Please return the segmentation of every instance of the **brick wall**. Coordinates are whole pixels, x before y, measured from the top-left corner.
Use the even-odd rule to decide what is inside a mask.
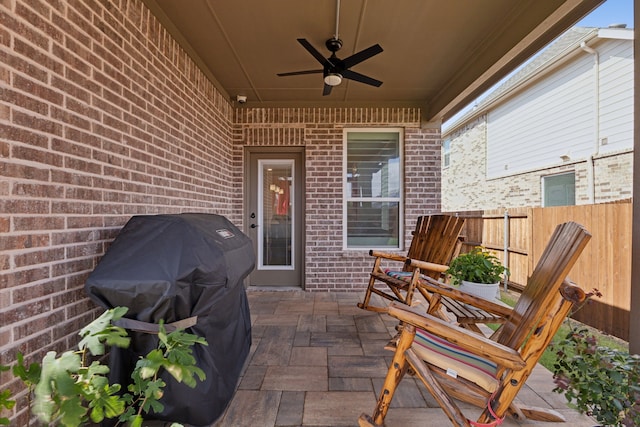
[[[96,2],[65,1],[51,2],[11,0],[0,2],[0,176],[0,364],[12,361],[17,350],[39,359],[47,350],[63,351],[75,345],[77,330],[96,314],[83,293],[84,280],[122,225],[134,214],[176,213],[187,211],[216,212],[236,220],[241,198],[227,183],[233,181],[234,158],[231,149],[233,109],[138,0]],[[15,425],[27,425],[24,411],[12,420]],[[4,388],[11,377],[4,372],[0,378]],[[24,409],[24,393],[20,394],[19,408]]]
[[[197,211],[223,214],[242,228],[243,145],[305,145],[306,155],[307,290],[341,290],[365,287],[370,261],[363,252],[345,254],[335,225],[341,221],[342,173],[342,128],[352,126],[401,127],[405,128],[405,206],[406,240],[417,215],[439,210],[440,130],[420,129],[420,110],[412,108],[320,109],[234,109],[138,0],[40,2],[32,0],[0,0],[0,283],[0,364],[12,363],[18,350],[26,354],[27,361],[38,360],[49,350],[62,351],[74,347],[78,330],[99,311],[85,298],[83,283],[121,227],[132,215]],[[0,382],[19,394],[18,413],[12,414],[12,426],[26,425],[25,394],[7,373],[0,373]]]
[[[594,203],[589,184],[590,168],[589,161],[585,160],[568,163],[563,165],[501,178],[486,179],[486,116],[482,115],[455,132],[451,136],[450,166],[442,169],[442,210],[447,211],[466,211],[523,207],[531,206],[536,207],[542,206],[542,176],[566,172],[575,172],[575,193],[577,205]],[[627,199],[632,195],[633,155],[631,151],[595,156],[595,204]]]
[[[405,216],[405,239],[408,244],[417,215],[440,211],[440,129],[424,129],[420,127],[420,110],[413,108],[338,108],[316,109],[299,108],[277,109],[239,108],[235,120],[235,159],[241,159],[244,146],[269,144],[281,146],[303,146],[305,150],[306,181],[305,186],[305,289],[313,291],[344,291],[365,288],[372,265],[367,251],[343,251],[342,247],[343,129],[348,128],[379,127],[404,128]]]

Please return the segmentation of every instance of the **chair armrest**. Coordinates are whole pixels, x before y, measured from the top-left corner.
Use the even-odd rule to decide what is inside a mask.
[[[385,252],[373,250],[369,250],[369,255],[377,258],[382,258],[394,261],[397,261],[405,263],[408,259],[407,257],[399,254],[397,254]]]
[[[517,351],[511,348],[496,342],[484,336],[427,314],[420,314],[413,311],[409,307],[395,303],[391,303],[387,309],[387,313],[392,316],[401,321],[412,325],[444,339],[478,355],[494,362],[501,366],[511,369],[519,370],[525,367],[526,363]]]
[[[388,260],[397,261],[410,265],[411,259],[405,256],[397,254],[379,251],[374,250],[370,250],[368,255],[378,258],[383,258]],[[426,270],[438,272],[443,272],[450,268],[446,265],[416,260],[416,262],[419,262],[421,266],[421,270]]]
[[[475,296],[461,291],[447,284],[428,277],[423,277],[419,285],[429,292],[439,294],[464,303],[469,304],[477,308],[499,316],[506,317],[510,316],[512,311],[511,307],[495,302],[481,298]],[[415,268],[431,270],[433,264],[413,259],[407,259],[406,265]]]

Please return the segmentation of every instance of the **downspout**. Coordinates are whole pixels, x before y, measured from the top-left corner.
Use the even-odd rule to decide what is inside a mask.
[[[595,203],[596,190],[595,187],[595,158],[599,155],[600,139],[599,141],[600,133],[599,135],[600,127],[599,123],[600,105],[599,76],[599,54],[594,48],[588,47],[584,41],[580,43],[580,48],[586,52],[594,56],[594,81],[595,106],[594,110],[595,132],[595,144],[593,153],[589,157],[588,191],[591,205]]]

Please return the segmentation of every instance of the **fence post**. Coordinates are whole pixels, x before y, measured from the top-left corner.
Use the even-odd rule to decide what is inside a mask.
[[[509,242],[510,238],[509,227],[509,217],[508,210],[505,209],[504,216],[504,239],[503,237],[504,247],[503,264],[505,268],[509,268]],[[508,279],[509,275],[505,273],[504,278],[504,291],[507,292],[508,290]]]

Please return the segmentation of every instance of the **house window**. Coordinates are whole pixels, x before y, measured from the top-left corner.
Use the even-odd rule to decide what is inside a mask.
[[[443,167],[448,167],[450,164],[450,156],[451,140],[452,139],[448,138],[444,140],[443,139],[442,147],[442,151]]]
[[[344,181],[344,213],[343,240],[345,249],[373,249],[378,248],[399,249],[402,232],[402,206],[401,202],[402,192],[402,137],[400,129],[362,129],[362,130],[345,130]]]
[[[544,197],[543,206],[547,207],[556,206],[566,206],[575,205],[575,172],[561,174],[542,177],[542,181],[543,193]]]

